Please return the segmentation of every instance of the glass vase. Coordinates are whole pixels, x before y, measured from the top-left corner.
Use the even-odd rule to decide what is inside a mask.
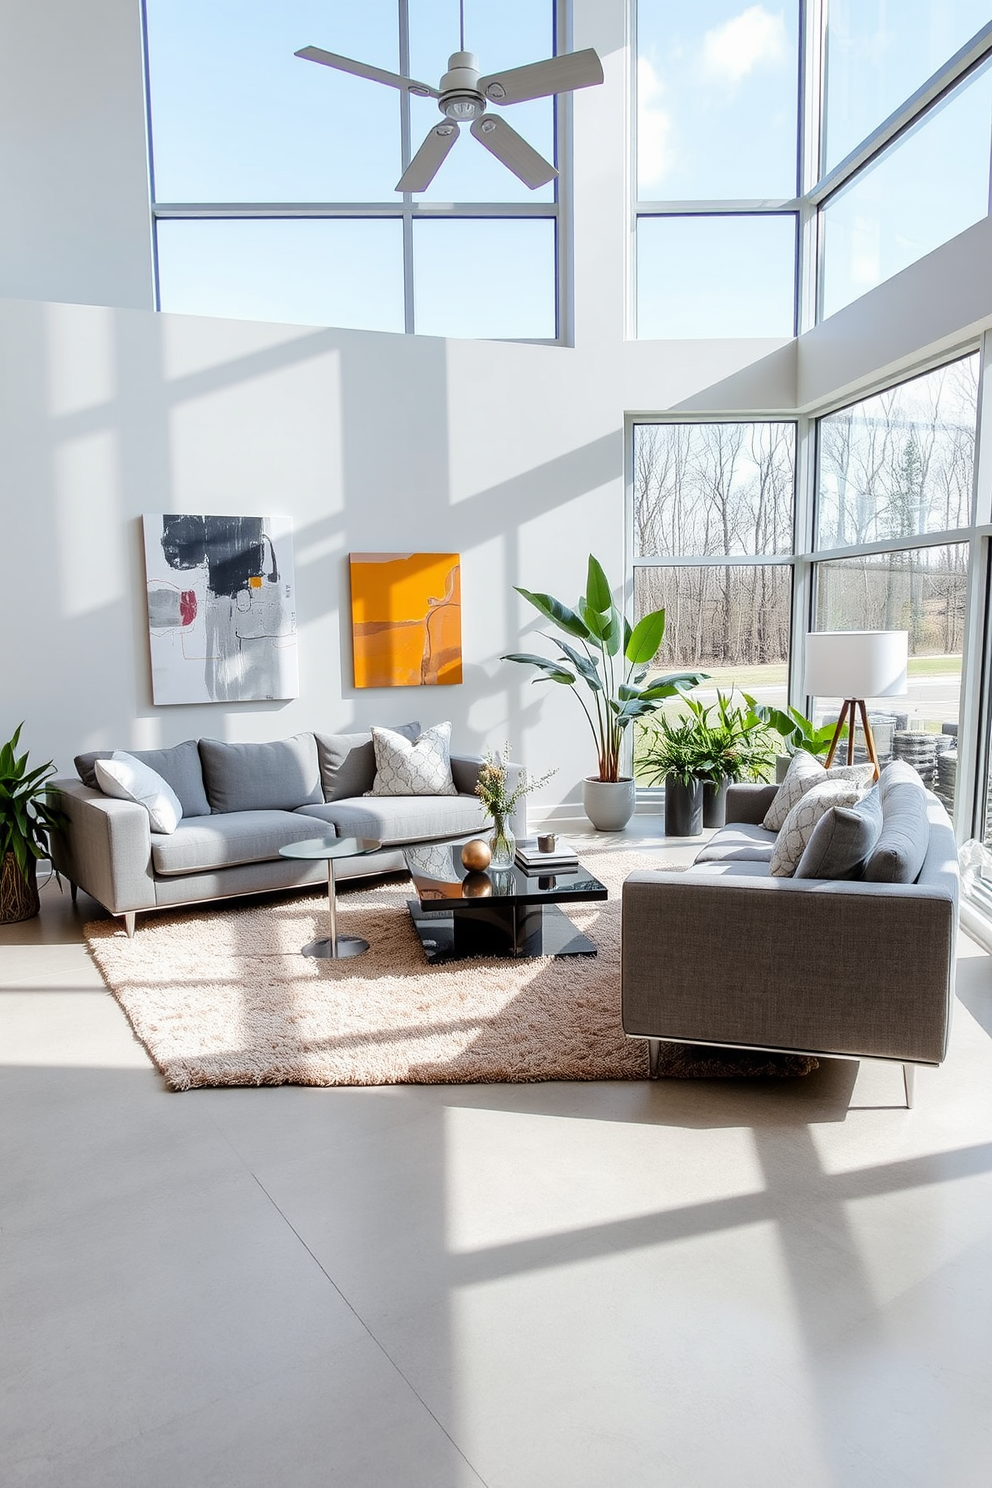
[[[491,868],[496,869],[508,868],[513,864],[515,853],[515,840],[511,829],[507,820],[496,815],[493,819],[494,829],[489,840],[491,856]]]

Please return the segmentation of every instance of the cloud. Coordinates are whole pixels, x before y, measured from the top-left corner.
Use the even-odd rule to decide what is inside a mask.
[[[731,85],[740,81],[756,67],[763,65],[775,66],[789,60],[790,50],[783,13],[773,14],[760,5],[753,5],[734,18],[706,32],[703,42],[703,65],[705,73],[715,80]]]
[[[637,161],[639,193],[643,198],[645,186],[659,184],[668,172],[673,162],[672,129],[671,115],[659,105],[664,89],[650,61],[643,57],[638,60],[637,79],[638,124],[637,131]]]

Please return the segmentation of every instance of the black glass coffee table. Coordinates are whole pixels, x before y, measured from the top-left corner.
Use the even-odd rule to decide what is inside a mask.
[[[558,906],[562,904],[608,899],[608,889],[584,868],[553,875],[528,875],[518,867],[470,873],[461,863],[461,844],[432,844],[405,852],[417,897],[407,901],[409,910],[429,964],[477,956],[536,957],[598,954],[595,943],[579,931]]]

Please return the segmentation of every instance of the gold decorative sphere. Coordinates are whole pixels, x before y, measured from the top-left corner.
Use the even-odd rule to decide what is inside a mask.
[[[462,895],[467,898],[486,897],[492,896],[493,888],[492,881],[486,873],[478,871],[473,871],[468,873],[462,884]]]
[[[489,866],[491,859],[491,852],[487,843],[480,839],[474,839],[463,846],[461,853],[462,865],[472,872],[480,872]]]

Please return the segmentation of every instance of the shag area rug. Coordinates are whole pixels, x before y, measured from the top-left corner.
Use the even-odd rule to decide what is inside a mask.
[[[136,1034],[171,1089],[291,1083],[314,1086],[647,1079],[646,1043],[626,1040],[621,1029],[619,968],[620,886],[633,869],[666,867],[654,856],[592,848],[582,858],[611,891],[609,901],[569,906],[569,916],[598,945],[598,956],[523,960],[480,958],[429,967],[407,911],[410,884],[392,882],[338,893],[338,932],[364,936],[372,948],[361,958],[339,961],[304,958],[300,947],[326,932],[326,896],[288,896],[219,911],[199,908],[139,917],[137,934],[130,941],[116,920],[92,921],[84,930],[91,952]],[[661,1073],[668,1076],[799,1075],[817,1066],[812,1058],[665,1045]]]

